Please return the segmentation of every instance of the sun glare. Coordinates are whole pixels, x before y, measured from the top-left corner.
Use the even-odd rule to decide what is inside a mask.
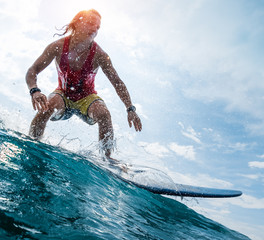
[[[85,10],[94,9],[98,11],[101,15],[103,15],[107,14],[107,11],[109,3],[107,5],[107,1],[93,0],[78,0],[73,2],[75,3],[73,5],[72,2],[65,2],[64,4],[65,12],[69,21],[80,11]]]

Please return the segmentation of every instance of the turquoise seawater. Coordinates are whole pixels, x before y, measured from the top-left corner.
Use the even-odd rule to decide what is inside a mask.
[[[61,148],[34,141],[20,134],[1,129],[0,136],[0,239],[67,239],[71,240],[84,239],[150,239],[162,239],[166,240],[175,239],[220,239],[248,239],[247,237],[205,217],[197,213],[178,201],[154,194],[124,182],[106,171],[93,164],[93,156],[84,156],[73,153]]]

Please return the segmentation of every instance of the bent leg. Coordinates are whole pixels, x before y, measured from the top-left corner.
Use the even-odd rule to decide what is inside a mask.
[[[109,111],[106,106],[104,102],[100,101],[95,101],[89,108],[88,112],[88,116],[95,120],[98,124],[99,130],[99,140],[102,144],[104,152],[105,150],[105,156],[110,157],[112,151],[114,146],[113,141],[114,136],[113,129],[110,112]]]
[[[48,108],[49,108],[47,111],[43,112],[38,112],[35,116],[31,123],[29,133],[29,135],[33,138],[37,140],[40,140],[43,134],[47,123],[50,117],[54,111],[54,109],[65,109],[65,104],[61,96],[57,94],[53,94],[53,93],[49,96],[48,101],[49,103]]]

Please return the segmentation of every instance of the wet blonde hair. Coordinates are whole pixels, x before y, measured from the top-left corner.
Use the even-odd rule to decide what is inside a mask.
[[[70,33],[72,35],[74,34],[76,30],[76,25],[75,27],[76,22],[77,22],[90,15],[93,14],[97,15],[101,20],[101,14],[100,16],[99,12],[94,9],[89,9],[91,10],[83,10],[76,14],[76,15],[69,24],[65,25],[61,30],[65,30],[64,31],[62,34],[59,34],[57,33],[53,35],[57,35],[62,36],[68,33]]]

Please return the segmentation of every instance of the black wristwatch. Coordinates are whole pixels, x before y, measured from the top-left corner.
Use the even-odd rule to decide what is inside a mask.
[[[30,93],[31,97],[35,92],[41,92],[41,90],[39,88],[35,87],[30,89]]]
[[[132,107],[131,105],[128,109],[127,107],[127,112],[136,112],[136,107],[132,105]]]

